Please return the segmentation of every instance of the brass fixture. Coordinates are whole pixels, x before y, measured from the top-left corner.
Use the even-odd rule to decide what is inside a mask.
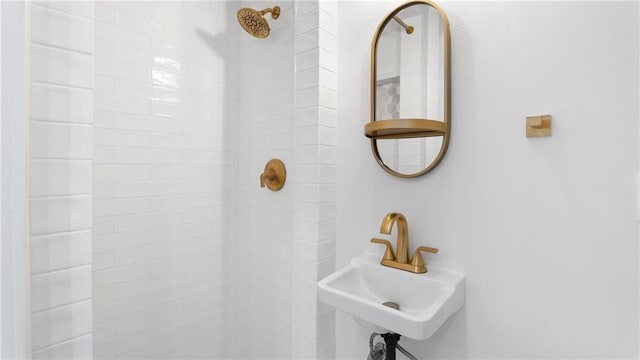
[[[270,30],[269,24],[263,16],[267,13],[271,13],[271,17],[275,20],[279,17],[281,11],[279,5],[272,8],[267,8],[259,11],[249,8],[242,8],[238,10],[237,15],[238,21],[245,31],[257,38],[264,38],[268,37]]]
[[[405,30],[407,34],[412,34],[414,31],[414,27],[407,24],[401,19],[397,16],[393,16],[393,19],[402,26]]]
[[[422,257],[422,252],[438,253],[438,249],[430,247],[423,246],[417,247],[409,263],[408,258],[409,238],[408,233],[408,224],[405,216],[399,213],[389,213],[383,219],[380,228],[380,232],[384,234],[390,234],[395,222],[397,225],[397,235],[396,254],[394,254],[392,244],[388,240],[372,238],[370,242],[381,244],[386,246],[385,252],[381,261],[382,265],[390,267],[415,273],[426,273],[427,269]]]
[[[273,191],[277,191],[281,189],[284,185],[286,180],[286,169],[284,164],[281,160],[277,159],[270,159],[265,166],[264,171],[260,176],[260,185],[263,189],[265,186],[269,189]]]
[[[380,22],[373,36],[371,47],[371,81],[370,122],[364,126],[364,135],[370,139],[372,152],[378,164],[389,174],[403,178],[414,178],[425,174],[435,168],[444,158],[450,141],[451,131],[451,41],[449,21],[443,9],[430,0],[412,0],[394,9]],[[410,81],[404,73],[403,63],[389,63],[395,59],[404,59],[411,54],[400,53],[396,56],[384,56],[394,49],[389,41],[380,41],[381,37],[390,31],[391,26],[386,26],[391,22],[398,22],[409,33],[413,33],[419,43],[429,49],[426,53],[433,54],[406,62],[421,64],[420,74],[413,73],[409,75]],[[415,158],[425,162],[409,167],[398,149],[403,146],[417,144],[417,140],[406,140],[413,138],[422,138],[424,145],[414,145],[424,151]],[[415,92],[411,86],[415,83],[413,76],[424,78],[422,86],[429,87],[426,97],[419,97],[417,103],[409,102],[410,96],[403,97],[402,94]],[[413,16],[417,15],[423,19],[415,23],[416,31],[401,19],[405,10]],[[379,69],[400,68],[397,74],[378,73]],[[391,80],[399,91],[387,91]]]
[[[530,116],[526,117],[526,137],[536,137],[551,136],[551,115],[543,115],[539,116]]]
[[[397,233],[396,256],[396,261],[400,263],[407,263],[408,257],[408,225],[405,216],[399,213],[389,213],[383,219],[380,228],[380,233],[387,234],[391,234],[394,223],[397,223]]]

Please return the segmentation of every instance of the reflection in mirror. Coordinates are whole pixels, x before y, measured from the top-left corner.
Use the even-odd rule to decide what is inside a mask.
[[[396,21],[389,21],[382,30],[378,40],[376,66],[376,120],[405,118],[444,120],[444,51],[443,24],[437,11],[429,5],[419,4],[404,9],[392,18]],[[409,26],[414,30],[409,34],[406,30]]]
[[[377,143],[377,147],[380,157],[388,168],[396,173],[408,175],[416,174],[422,171],[436,159],[441,150],[443,137],[425,137],[423,138],[391,139],[381,139],[375,140]]]

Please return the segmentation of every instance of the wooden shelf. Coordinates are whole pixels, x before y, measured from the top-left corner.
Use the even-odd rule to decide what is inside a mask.
[[[366,124],[364,130],[365,136],[372,139],[396,139],[407,138],[426,137],[443,136],[448,132],[447,123],[440,121],[424,119],[393,119],[389,120],[379,120]]]

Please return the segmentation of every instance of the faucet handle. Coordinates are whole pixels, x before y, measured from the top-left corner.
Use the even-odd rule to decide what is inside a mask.
[[[386,249],[384,254],[383,259],[390,260],[395,260],[395,256],[392,248],[392,244],[387,240],[375,238],[372,238],[370,241],[373,243],[382,244],[386,246]]]
[[[427,272],[427,271],[426,267],[422,258],[421,252],[429,252],[434,254],[438,253],[439,249],[435,248],[423,246],[419,246],[415,251],[412,257],[411,261],[411,265],[418,269],[425,270],[420,272]]]
[[[286,169],[284,164],[281,160],[277,159],[272,159],[265,164],[264,172],[260,176],[260,187],[265,187],[266,186],[269,190],[276,191],[280,190],[284,185],[286,178]]]
[[[271,168],[268,168],[261,174],[260,179],[260,185],[263,189],[265,186],[266,182],[270,182],[275,180],[277,179],[277,175],[275,171]]]

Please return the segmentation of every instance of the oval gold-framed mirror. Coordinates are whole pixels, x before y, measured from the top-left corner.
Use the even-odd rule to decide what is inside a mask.
[[[372,40],[371,51],[371,120],[365,127],[365,136],[370,137],[373,155],[380,166],[390,174],[404,178],[411,178],[423,175],[435,168],[443,159],[449,144],[451,128],[450,33],[448,18],[438,5],[428,0],[414,0],[401,5],[388,14],[377,27]]]

